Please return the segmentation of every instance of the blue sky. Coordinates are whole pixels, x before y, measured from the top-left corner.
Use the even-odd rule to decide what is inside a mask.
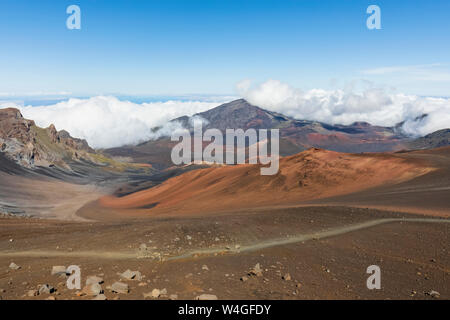
[[[361,79],[373,82],[379,86],[393,87],[399,92],[423,95],[450,96],[450,0],[419,1],[411,0],[380,1],[282,0],[126,0],[108,1],[104,0],[48,1],[0,0],[0,96],[69,92],[75,95],[115,94],[122,95],[233,94],[236,83],[244,79],[260,82],[270,79],[276,79],[302,89],[343,87]],[[73,4],[80,5],[82,16],[82,30],[68,30],[66,26],[66,8]],[[382,30],[367,30],[366,25],[366,9],[371,3],[381,7]]]

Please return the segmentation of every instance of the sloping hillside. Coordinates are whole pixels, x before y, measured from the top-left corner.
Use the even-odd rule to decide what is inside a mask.
[[[260,165],[242,165],[210,168],[198,170],[186,173],[168,180],[159,186],[138,192],[122,197],[107,196],[100,199],[99,204],[104,207],[119,209],[132,209],[131,214],[143,215],[163,212],[173,214],[196,213],[203,213],[261,206],[284,205],[294,204],[303,201],[349,193],[377,186],[404,181],[424,174],[434,169],[426,166],[419,161],[409,161],[393,155],[381,154],[347,154],[317,149],[312,149],[280,160],[280,170],[278,174],[273,176],[260,176]]]

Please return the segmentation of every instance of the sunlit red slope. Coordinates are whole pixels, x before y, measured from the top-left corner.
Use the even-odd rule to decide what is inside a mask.
[[[302,201],[349,193],[381,185],[405,181],[433,170],[419,161],[406,160],[393,154],[348,154],[316,149],[311,149],[295,155],[280,159],[280,170],[276,176],[261,176],[259,165],[245,165],[216,167],[192,171],[170,179],[158,186],[119,198],[111,196],[102,197],[98,202],[101,207],[118,209],[125,214],[150,215],[154,213],[204,213],[263,206],[294,204]]]

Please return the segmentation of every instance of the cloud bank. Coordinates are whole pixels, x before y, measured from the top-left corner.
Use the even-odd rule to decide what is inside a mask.
[[[357,93],[354,89],[329,91],[320,89],[304,91],[276,80],[271,80],[255,85],[250,81],[246,80],[236,84],[238,94],[254,105],[299,119],[320,121],[331,124],[350,124],[357,121],[365,121],[374,125],[393,126],[401,122],[404,132],[413,136],[422,136],[437,130],[450,127],[450,99],[446,98],[424,97],[394,93],[389,93],[382,89],[372,87]],[[37,126],[46,127],[53,123],[58,130],[67,130],[72,136],[85,139],[93,148],[108,148],[138,143],[163,136],[169,136],[172,132],[181,128],[181,124],[169,121],[184,115],[190,116],[211,109],[236,97],[222,97],[192,100],[176,100],[161,102],[137,103],[121,100],[112,96],[98,96],[86,99],[77,99],[73,98],[55,104],[38,106],[23,106],[14,102],[0,102],[0,108],[11,107],[18,108],[26,118],[35,120]]]
[[[403,122],[402,129],[408,134],[415,136],[422,136],[438,130],[450,127],[450,99],[446,98],[422,97],[410,95],[389,93],[382,89],[376,88],[370,88],[358,93],[351,90],[337,90],[329,91],[318,89],[303,91],[276,80],[270,80],[255,86],[250,80],[244,80],[237,84],[237,90],[240,95],[253,105],[259,106],[268,110],[278,112],[299,119],[320,121],[331,124],[350,124],[357,121],[365,121],[373,125],[390,126]],[[420,117],[425,114],[429,116],[420,119]]]
[[[225,101],[175,101],[157,102],[137,104],[129,101],[123,101],[111,96],[99,96],[86,99],[71,99],[56,104],[43,106],[23,106],[13,103],[2,103],[0,107],[14,107],[19,109],[25,118],[34,120],[38,126],[47,127],[53,123],[58,130],[65,129],[74,137],[86,139],[93,148],[108,148],[137,143],[165,135],[170,135],[172,131],[182,128],[179,123],[169,121],[181,116],[189,115],[208,110],[224,102]],[[161,127],[156,131],[151,130],[156,127]]]

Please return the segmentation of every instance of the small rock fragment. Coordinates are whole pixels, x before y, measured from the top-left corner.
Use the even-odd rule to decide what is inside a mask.
[[[157,298],[161,295],[161,291],[158,289],[153,289],[151,293],[151,295],[153,298]]]
[[[136,280],[140,281],[142,280],[142,276],[140,272],[138,271],[132,271],[128,269],[119,276],[122,278],[128,280]]]
[[[13,270],[17,270],[21,269],[21,267],[13,262],[11,262],[11,265],[10,263],[9,268]]]
[[[286,281],[290,281],[291,279],[291,277],[289,273],[287,273],[281,278]]]
[[[81,293],[88,296],[96,296],[102,293],[103,291],[101,285],[97,283],[92,283],[88,285],[87,285],[82,289]]]
[[[426,295],[428,295],[434,298],[438,298],[440,297],[440,293],[434,290],[430,290],[429,292],[426,292]]]
[[[45,285],[40,286],[39,291],[38,289],[39,294],[50,294],[55,292],[55,291],[54,287],[51,286],[47,284],[43,284]]]
[[[65,275],[67,274],[67,270],[65,266],[53,266],[52,268],[51,275]]]
[[[104,294],[100,294],[98,295],[92,299],[90,300],[107,300],[107,298]]]
[[[128,284],[120,282],[115,282],[111,287],[111,291],[118,293],[125,294],[127,294],[129,291]]]
[[[202,294],[198,296],[194,299],[197,300],[218,300],[217,296],[216,295],[208,294]]]
[[[101,277],[95,276],[88,276],[86,280],[86,286],[93,284],[101,284],[103,283],[103,279]]]
[[[254,268],[250,270],[249,275],[261,277],[262,275],[262,270],[259,263],[257,263],[254,267]]]
[[[30,290],[27,292],[27,296],[29,297],[38,296],[39,294],[38,290]]]

